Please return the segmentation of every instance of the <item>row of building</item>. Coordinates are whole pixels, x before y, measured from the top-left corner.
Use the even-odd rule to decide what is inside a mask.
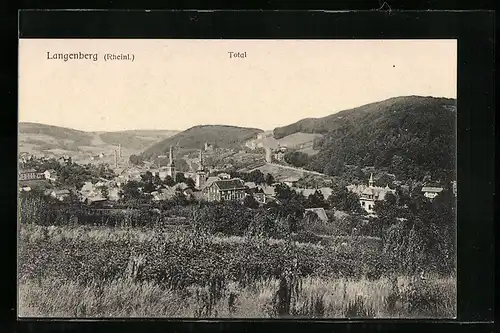
[[[34,169],[20,169],[18,172],[18,180],[21,181],[38,180],[42,180],[46,179],[47,180],[56,181],[57,179],[57,172],[53,169],[46,170],[43,172],[39,172]]]

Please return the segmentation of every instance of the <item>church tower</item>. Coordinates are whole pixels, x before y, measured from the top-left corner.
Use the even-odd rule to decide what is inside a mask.
[[[196,188],[200,189],[201,188],[203,187],[206,181],[207,177],[207,173],[204,168],[203,163],[203,158],[202,151],[200,148],[199,155],[199,162],[198,169],[196,172]]]
[[[373,174],[371,174],[369,180],[369,187],[373,187],[374,185]]]
[[[169,162],[166,169],[167,173],[167,175],[175,179],[176,172],[174,163],[173,156],[172,146],[170,146],[169,155]]]

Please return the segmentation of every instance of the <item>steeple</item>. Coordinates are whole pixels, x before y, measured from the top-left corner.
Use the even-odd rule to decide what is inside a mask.
[[[170,146],[169,153],[169,162],[168,166],[173,167],[174,165],[173,155],[172,146]]]
[[[202,151],[200,148],[199,153],[199,160],[198,171],[203,171],[204,169],[203,162],[203,158]]]
[[[167,175],[174,178],[176,176],[176,172],[175,167],[173,156],[172,146],[170,146],[169,155],[169,162],[166,169],[167,169]]]
[[[373,176],[372,172],[369,179],[369,187],[373,187],[374,183]]]
[[[202,189],[204,186],[206,182],[207,178],[207,172],[205,172],[203,164],[203,158],[202,149],[200,149],[199,152],[199,159],[198,163],[199,163],[195,178],[195,185],[197,189]]]

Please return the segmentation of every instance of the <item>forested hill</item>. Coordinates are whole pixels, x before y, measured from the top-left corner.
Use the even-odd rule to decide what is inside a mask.
[[[257,134],[263,132],[261,129],[240,127],[223,125],[198,125],[190,128],[173,136],[159,142],[149,148],[142,153],[142,158],[149,158],[168,153],[170,146],[177,146],[182,149],[201,149],[206,142],[220,148],[239,148],[248,140],[257,136]]]
[[[320,133],[324,136],[315,141],[315,148],[321,151],[311,159],[308,168],[332,175],[339,175],[343,173],[347,164],[362,167],[373,166],[378,169],[385,169],[401,178],[420,179],[428,174],[435,178],[445,178],[452,177],[456,159],[456,103],[455,99],[412,96],[394,98],[339,112],[323,118],[305,119],[293,124],[275,129],[273,134],[278,138],[297,132]]]

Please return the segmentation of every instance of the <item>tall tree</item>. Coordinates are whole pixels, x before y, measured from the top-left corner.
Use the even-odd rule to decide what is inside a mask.
[[[328,205],[325,201],[324,195],[323,195],[321,191],[317,190],[315,192],[309,195],[307,199],[306,204],[309,208],[323,208],[328,206]]]
[[[152,182],[153,180],[153,175],[150,171],[146,171],[146,173],[142,175],[141,176],[143,182]]]
[[[126,183],[125,183],[123,187],[123,198],[126,200],[139,198],[141,195],[139,191],[140,183],[136,181],[130,181]]]
[[[148,193],[150,193],[154,191],[155,190],[155,186],[154,186],[152,181],[148,181],[144,183],[143,192]]]
[[[247,178],[248,180],[257,184],[261,184],[265,183],[265,178],[263,173],[259,170],[255,170],[249,173]]]
[[[243,202],[244,206],[245,206],[249,208],[255,209],[259,207],[259,203],[257,202],[253,196],[254,195],[246,195]]]
[[[163,182],[162,181],[160,177],[159,178],[159,174],[156,173],[153,178],[153,184],[156,186],[162,185]]]
[[[285,161],[290,164],[297,167],[302,167],[308,164],[309,160],[309,156],[305,153],[298,151],[293,151],[285,153],[284,158]]]
[[[184,173],[178,172],[177,174],[176,172],[175,178],[175,182],[178,183],[182,183],[186,181],[186,179]]]
[[[192,189],[194,189],[196,184],[195,185],[195,181],[191,178],[190,177],[186,178],[185,182],[188,187]]]
[[[175,181],[171,176],[167,175],[164,180],[163,183],[165,185],[169,187],[173,186],[174,184],[175,186]]]
[[[131,164],[138,165],[142,164],[142,159],[141,157],[134,154],[133,154],[129,156],[129,161]]]
[[[286,184],[277,184],[275,188],[276,198],[279,200],[290,200],[295,192],[289,188]]]
[[[338,210],[350,212],[361,212],[362,210],[359,200],[359,198],[356,194],[346,190],[348,189],[344,186],[335,185],[332,189],[332,193],[328,199],[329,206]]]
[[[270,186],[275,182],[273,175],[269,173],[267,173],[265,179],[266,184]]]

